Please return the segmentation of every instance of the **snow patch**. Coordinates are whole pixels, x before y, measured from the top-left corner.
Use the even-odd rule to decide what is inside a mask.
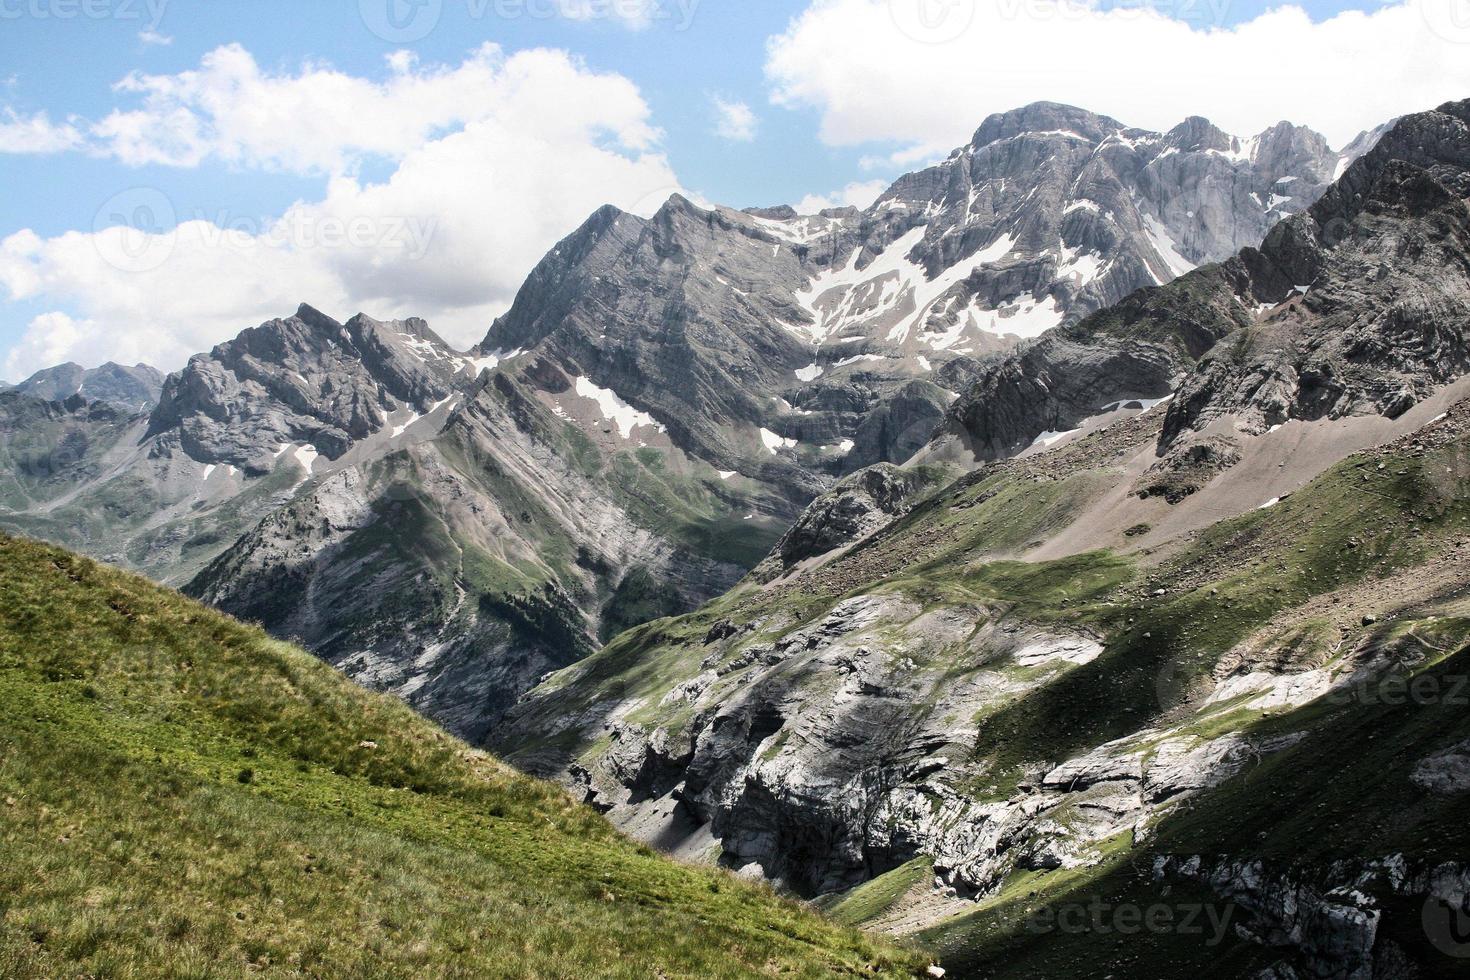
[[[910,260],[908,256],[923,239],[928,226],[919,226],[892,243],[863,270],[856,269],[861,253],[855,251],[844,269],[823,271],[807,288],[797,294],[797,300],[811,316],[814,324],[792,328],[815,343],[823,342],[851,324],[877,321],[901,309],[908,309],[886,334],[889,342],[902,342],[934,313],[941,298],[978,269],[999,262],[1015,248],[1016,240],[1010,233],[1002,233],[994,242],[930,279],[923,267]]]
[[[1049,447],[1062,440],[1081,431],[1081,428],[1064,431],[1049,431],[1041,433],[1033,442],[1031,448],[1043,447]]]
[[[798,369],[794,372],[797,379],[803,382],[810,382],[816,380],[824,373],[824,369],[814,362],[805,368]]]
[[[494,370],[502,363],[520,356],[526,352],[522,348],[507,352],[494,352],[478,357],[466,357],[458,360],[460,373],[471,372],[477,377],[486,370]]]
[[[402,435],[408,429],[422,419],[424,416],[414,413],[406,422],[401,425],[395,426],[390,435],[390,439],[395,439]]]
[[[316,448],[308,443],[296,448],[292,458],[304,469],[308,477],[312,474],[314,466],[320,454]]]
[[[624,401],[613,391],[599,387],[586,378],[578,377],[575,382],[575,391],[579,396],[596,402],[605,420],[615,424],[623,438],[630,438],[635,430],[642,427],[654,427],[660,432],[667,432],[666,427],[661,425],[649,414],[638,410]]]
[[[793,449],[799,444],[797,439],[785,438],[765,428],[760,428],[760,435],[763,443],[769,452],[775,454],[782,449]]]
[[[1196,266],[1179,253],[1177,245],[1170,237],[1162,224],[1153,215],[1143,215],[1147,233],[1151,243],[1171,274],[1171,278],[1176,278],[1193,270]]]

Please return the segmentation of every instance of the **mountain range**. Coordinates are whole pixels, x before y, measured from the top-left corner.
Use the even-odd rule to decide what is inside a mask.
[[[484,738],[508,705],[545,672],[572,664],[627,626],[693,608],[732,587],[832,481],[874,463],[902,463],[920,449],[989,356],[1259,239],[1274,222],[1309,205],[1369,137],[1339,154],[1308,129],[1282,124],[1248,140],[1229,136],[1200,118],[1156,134],[1066,106],[1040,104],[991,118],[945,162],[901,179],[870,207],[799,216],[790,207],[736,211],[673,197],[649,220],[605,207],[548,254],[477,350],[456,352],[420,320],[383,323],[361,314],[343,323],[310,308],[245,331],[165,380],[146,420],[93,420],[84,404],[62,411],[43,437],[25,418],[43,409],[17,398],[16,486],[0,523],[144,572],[303,643],[360,680],[401,696],[466,737]],[[112,367],[80,377],[70,367],[42,373],[14,391],[44,400],[103,399]],[[141,408],[114,394],[112,406]]]
[[[1466,716],[1450,703],[1385,703],[1383,684],[1405,678],[1452,687],[1467,655],[1465,383],[1470,363],[1470,102],[1401,118],[1334,152],[1315,132],[1285,123],[1243,140],[1197,118],[1157,134],[1071,107],[1044,103],[992,117],[944,162],[901,178],[865,210],[729,209],[674,196],[649,219],[605,207],[553,248],[475,349],[457,352],[421,320],[335,319],[308,306],[244,332],[152,385],[148,369],[60,367],[0,393],[0,526],[133,569],[270,631],[530,772],[560,780],[629,834],[679,855],[774,881],[855,925],[922,938],[950,967],[984,976],[1097,975],[1219,967],[1261,977],[1434,975],[1437,962],[1410,920],[1426,902],[1465,900]],[[1172,890],[1235,909],[1239,928],[1209,947],[1174,932],[1123,951],[1098,938],[1030,930],[1037,912],[1092,901],[1147,903]]]

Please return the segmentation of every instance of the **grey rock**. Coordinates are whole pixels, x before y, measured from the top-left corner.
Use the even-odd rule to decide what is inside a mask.
[[[89,401],[103,401],[134,414],[151,410],[160,396],[165,375],[144,363],[129,367],[109,362],[93,369],[84,369],[80,364],[68,363],[38,372],[14,387],[16,391],[46,400],[60,402],[78,395]]]
[[[452,394],[454,379],[465,363],[420,320],[382,323],[360,314],[343,325],[304,304],[293,317],[268,322],[192,360],[182,372],[169,377],[150,421],[148,437],[159,439],[161,453],[175,444],[185,455],[201,463],[234,465],[255,476],[269,473],[282,446],[304,444],[335,461],[357,442],[385,428],[388,414],[406,406],[425,412]]]

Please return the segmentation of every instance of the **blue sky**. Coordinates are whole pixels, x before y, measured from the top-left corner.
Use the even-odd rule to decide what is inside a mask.
[[[1155,129],[1198,111],[1241,133],[1285,117],[1319,127],[1336,142],[1391,115],[1470,94],[1470,49],[1456,19],[1384,10],[1465,0],[1335,0],[1284,13],[1261,0],[1161,0],[1144,16],[1133,2],[1074,7],[1067,17],[1033,0],[942,0],[662,0],[657,14],[638,16],[637,0],[287,0],[0,0],[0,242],[0,376],[11,380],[51,359],[148,359],[174,369],[186,354],[275,314],[292,288],[328,293],[298,299],[366,307],[385,316],[416,312],[443,320],[450,338],[468,344],[506,303],[531,265],[601,190],[622,206],[675,188],[736,207],[799,201],[811,194],[857,200],[962,141],[987,113],[1042,97],[1076,102]],[[160,196],[166,208],[140,207],[127,197],[115,212],[147,215],[161,234],[179,220],[232,221],[258,234],[297,205],[320,215],[371,207],[378,222],[414,217],[437,221],[434,242],[411,271],[370,242],[342,247],[273,239],[267,261],[247,260],[212,241],[170,240],[168,262],[113,280],[116,263],[91,268],[76,249],[108,223],[110,203],[136,187]],[[486,167],[495,177],[481,180],[460,161],[436,178],[433,144],[489,114],[493,140],[531,147],[524,162],[545,180],[506,180],[515,153]],[[457,70],[465,77],[432,98],[405,94],[382,110],[404,134],[379,144],[354,129],[375,118],[393,80]],[[296,104],[310,71],[361,82],[368,89],[342,97],[341,136]],[[267,100],[197,79],[206,58],[228,45],[237,71],[280,82]],[[508,213],[519,238],[483,238],[455,225],[458,194],[484,208],[484,224]],[[141,149],[183,116],[191,121],[191,152],[158,161]],[[412,36],[400,42],[375,35],[392,3]],[[914,3],[924,8],[939,33],[917,38],[904,24]],[[534,48],[563,52],[564,63],[521,66],[514,55]],[[1115,70],[1161,51],[1157,80]],[[445,113],[444,125],[417,134],[404,117],[427,111]],[[493,90],[512,108],[457,107]],[[1348,64],[1359,49],[1375,52],[1372,69]],[[225,111],[249,129],[221,136]],[[564,109],[580,120],[574,132],[557,129]],[[527,88],[561,85],[544,104]],[[1089,37],[1114,50],[1094,63]],[[157,81],[114,88],[134,73]],[[106,122],[129,112],[124,136]],[[220,98],[247,99],[215,116]],[[720,104],[737,107],[722,130]],[[1199,47],[1177,65],[1168,53]],[[599,130],[602,99],[611,123]],[[608,3],[636,16],[612,16]]]

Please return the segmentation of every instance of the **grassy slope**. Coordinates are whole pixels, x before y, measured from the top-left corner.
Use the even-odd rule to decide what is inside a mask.
[[[1302,609],[1338,593],[1372,595],[1437,567],[1446,551],[1470,532],[1470,439],[1462,435],[1416,441],[1347,459],[1277,506],[1216,524],[1165,556],[1096,553],[1030,564],[996,558],[1068,521],[1092,489],[1086,472],[1037,481],[1023,466],[995,467],[945,492],[892,528],[787,591],[738,590],[689,617],[653,623],[631,632],[549,684],[566,684],[562,706],[637,695],[654,704],[708,652],[699,639],[716,621],[774,617],[781,634],[820,615],[846,595],[896,589],[930,606],[980,601],[1004,618],[1080,628],[1103,638],[1105,653],[1089,665],[1070,670],[984,719],[972,752],[987,764],[977,797],[1006,797],[1026,771],[1165,722],[1208,736],[1234,731],[1266,737],[1309,729],[1319,734],[1165,820],[1153,848],[1102,847],[1098,866],[1084,871],[1019,875],[973,914],[924,934],[960,973],[1020,977],[1119,975],[1147,966],[1146,975],[1245,975],[1267,953],[1241,943],[1228,951],[1169,934],[1138,937],[1119,950],[1117,936],[1030,936],[1020,922],[1029,908],[1101,898],[1157,903],[1159,887],[1146,879],[1154,853],[1242,854],[1321,867],[1338,856],[1449,858],[1466,855],[1466,801],[1431,801],[1406,779],[1414,761],[1470,735],[1463,704],[1416,711],[1413,706],[1316,704],[1280,715],[1223,705],[1202,713],[1190,705],[1191,691],[1231,650],[1272,623],[1266,642],[1301,667],[1333,661],[1343,643],[1397,644],[1406,634],[1435,637],[1414,669],[1465,674],[1470,628],[1454,591],[1370,629],[1344,634]],[[881,913],[898,881],[876,880],[828,906],[851,922]],[[633,720],[679,725],[666,709],[649,709]],[[1173,902],[1203,901],[1184,885],[1174,884]],[[774,638],[757,631],[751,643]]]
[[[829,924],[807,910],[715,871],[677,866],[613,834],[594,814],[451,739],[395,702],[359,691],[308,655],[143,581],[45,546],[0,537],[0,824],[0,976],[237,975],[245,970],[325,976],[450,975],[602,976],[911,973],[923,963],[914,955]]]

